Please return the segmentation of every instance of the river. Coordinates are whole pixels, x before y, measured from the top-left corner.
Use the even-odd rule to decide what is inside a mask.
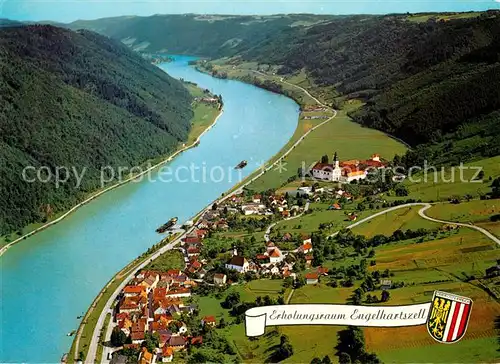
[[[141,182],[128,184],[107,193],[78,210],[60,223],[10,248],[1,258],[1,318],[2,322],[0,362],[58,362],[64,352],[68,351],[72,341],[66,334],[79,326],[77,316],[82,315],[100,290],[114,274],[160,239],[154,230],[172,216],[178,216],[180,222],[185,221],[238,182],[239,173],[244,177],[278,152],[292,136],[298,121],[299,107],[295,102],[285,97],[233,80],[220,80],[199,72],[187,65],[191,57],[175,56],[173,62],[159,66],[173,76],[193,82],[223,96],[224,112],[214,127],[202,137],[200,145],[181,154],[167,166],[178,172],[178,180],[172,181],[168,175],[157,170]],[[248,160],[248,167],[238,173],[233,167],[243,159]],[[192,165],[198,167],[193,178],[187,168]],[[222,170],[226,176],[221,182]]]

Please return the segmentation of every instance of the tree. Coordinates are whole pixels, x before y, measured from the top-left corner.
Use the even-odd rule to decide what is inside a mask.
[[[286,288],[292,287],[293,283],[293,278],[291,277],[286,277],[283,282],[283,287]]]
[[[293,348],[289,341],[289,338],[285,335],[281,335],[280,340],[280,344],[274,354],[274,359],[278,361],[281,361],[293,355]]]
[[[339,355],[339,363],[342,364],[351,364],[351,359],[350,355],[345,352],[341,352]]]
[[[383,290],[381,296],[381,302],[386,302],[388,301],[390,297],[390,293],[386,290]]]
[[[408,196],[409,193],[407,187],[401,184],[400,183],[397,187],[396,185],[395,192],[396,196],[402,197],[404,196]]]
[[[322,362],[323,361],[319,358],[316,357],[311,360],[311,364],[321,364]]]
[[[226,324],[224,318],[222,318],[219,320],[219,324],[218,327],[221,328],[225,328]]]
[[[323,359],[321,363],[324,364],[332,364],[332,362],[329,356],[327,354]]]
[[[229,293],[221,305],[225,308],[227,309],[231,309],[235,307],[236,305],[240,303],[240,296],[239,292],[232,292],[230,293]]]
[[[364,349],[365,343],[363,331],[359,327],[349,326],[349,328],[338,333],[338,344],[337,348],[341,354],[343,352],[349,354],[350,360],[356,360],[360,359],[361,355],[364,354]]]
[[[127,336],[118,326],[113,329],[110,340],[112,346],[117,347],[123,346],[126,342],[127,340]]]
[[[328,155],[323,155],[321,158],[321,163],[324,164],[328,164],[329,160],[329,159]]]
[[[147,332],[145,334],[145,339],[143,343],[142,342],[142,347],[146,347],[146,348],[150,353],[154,352],[157,346],[159,346],[159,335],[156,331],[153,335]]]
[[[314,249],[313,252],[313,265],[316,266],[320,266],[324,263],[324,259],[322,251],[318,249]]]
[[[218,206],[217,202],[216,204],[215,202],[212,206],[212,210],[214,211],[217,210]]]

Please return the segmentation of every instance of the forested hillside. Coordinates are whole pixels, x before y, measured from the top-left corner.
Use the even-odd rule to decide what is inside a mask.
[[[487,120],[491,127],[490,113],[500,108],[500,13],[488,12],[476,18],[445,21],[411,22],[404,16],[365,17],[359,16],[337,19],[327,24],[301,29],[292,29],[266,41],[242,54],[243,59],[282,65],[281,73],[286,74],[305,69],[319,85],[335,85],[336,89],[348,97],[363,98],[368,104],[353,115],[356,121],[367,126],[383,130],[403,139],[413,146],[423,143],[441,141],[444,134],[453,133],[462,125]]]
[[[173,54],[186,54],[212,57],[231,56],[258,44],[262,41],[277,34],[284,29],[318,23],[333,18],[332,16],[300,14],[296,15],[246,16],[201,15],[186,14],[182,15],[157,15],[146,17],[131,16],[125,17],[107,18],[89,21],[77,21],[68,25],[71,29],[89,29],[122,41],[134,49],[152,52],[163,52]]]
[[[192,113],[190,105],[191,97],[183,85],[149,63],[120,43],[89,31],[72,31],[46,25],[42,26],[8,27],[0,28],[0,162],[0,233],[10,232],[32,222],[44,220],[82,200],[87,194],[100,188],[100,171],[104,166],[128,167],[139,165],[149,159],[165,155],[174,150],[179,142],[187,139]],[[48,167],[52,175],[58,167],[76,168],[80,174],[86,169],[81,185],[77,190],[75,176],[57,189],[53,180],[48,183],[23,181],[22,172],[26,166]],[[47,170],[41,176],[47,178]]]

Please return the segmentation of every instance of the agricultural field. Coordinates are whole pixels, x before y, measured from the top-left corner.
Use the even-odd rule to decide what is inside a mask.
[[[350,213],[354,211],[356,206],[355,204],[346,204],[343,210],[327,210],[331,203],[311,203],[309,208],[313,211],[297,218],[289,220],[283,220],[273,227],[273,232],[279,232],[281,235],[287,232],[293,235],[298,233],[309,234],[319,230],[319,225],[323,223],[332,225],[324,231],[328,232],[335,232],[353,223],[348,219],[345,213]],[[358,219],[361,219],[375,213],[371,210],[366,210],[361,212],[357,212]]]
[[[183,253],[178,250],[169,250],[164,253],[155,260],[148,265],[145,269],[150,270],[154,270],[161,271],[165,272],[171,269],[184,269],[185,266]]]
[[[482,234],[471,229],[462,228],[458,231],[440,232],[436,240],[424,242],[403,242],[377,247],[375,256],[376,264],[368,270],[389,270],[394,273],[393,282],[405,281],[405,287],[391,290],[389,304],[410,304],[426,302],[431,299],[434,290],[440,290],[473,298],[474,305],[467,334],[460,342],[453,345],[445,345],[435,342],[429,335],[424,327],[386,329],[378,328],[365,328],[366,345],[368,351],[374,351],[385,362],[479,362],[498,362],[497,346],[495,342],[496,333],[493,326],[495,318],[500,315],[500,304],[485,291],[477,278],[484,276],[485,269],[495,264],[500,257],[500,249],[490,240]],[[383,228],[372,233],[385,232]],[[374,291],[378,296],[381,291]],[[399,340],[391,340],[395,336]]]
[[[467,202],[462,202],[459,204],[453,204],[449,203],[433,205],[432,207],[426,211],[427,215],[434,218],[449,221],[460,222],[465,223],[488,222],[490,217],[497,214],[500,214],[500,199],[494,199],[492,200],[474,200]]]
[[[392,211],[364,223],[352,229],[355,234],[364,235],[367,237],[372,237],[377,234],[390,235],[395,231],[399,229],[402,230],[409,230],[407,229],[415,230],[420,228],[429,229],[439,229],[443,224],[436,223],[420,218],[418,211],[424,206],[413,206]]]
[[[455,196],[462,197],[466,195],[470,195],[476,197],[491,191],[490,185],[495,178],[500,176],[500,156],[484,159],[464,164],[463,174],[463,178],[461,178],[459,167],[448,167],[443,170],[439,169],[436,173],[429,171],[426,176],[422,174],[418,174],[414,176],[414,181],[406,180],[404,183],[409,191],[409,198],[420,199],[424,201],[443,201]],[[474,180],[477,170],[471,167],[482,168],[484,175],[483,180]]]

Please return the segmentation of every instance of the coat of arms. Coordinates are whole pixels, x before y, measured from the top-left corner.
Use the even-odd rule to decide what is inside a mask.
[[[462,338],[466,331],[473,301],[469,298],[448,293],[439,291],[435,291],[429,312],[429,316],[427,322],[427,328],[430,335],[439,342],[444,343],[452,343],[456,342]]]

